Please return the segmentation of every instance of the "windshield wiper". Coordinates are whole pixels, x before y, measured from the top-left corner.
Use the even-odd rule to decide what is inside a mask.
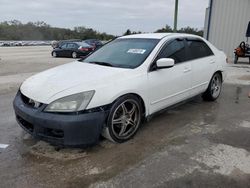
[[[104,66],[108,66],[113,67],[113,65],[109,63],[105,62],[88,62],[91,63]]]

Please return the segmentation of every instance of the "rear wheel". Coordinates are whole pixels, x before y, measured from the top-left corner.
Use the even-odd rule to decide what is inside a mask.
[[[122,143],[132,138],[136,133],[141,123],[142,117],[142,109],[140,101],[136,96],[132,95],[127,95],[125,96],[120,98],[115,102],[111,108],[109,116],[108,115],[107,125],[104,129],[102,135],[106,138],[113,142],[120,143]]]
[[[222,86],[222,78],[220,73],[215,73],[212,78],[210,82],[209,86],[205,93],[204,93],[202,97],[203,97],[204,100],[209,101],[215,101],[219,96],[221,92]]]
[[[73,59],[77,58],[77,53],[76,52],[72,52],[72,58],[75,58]]]

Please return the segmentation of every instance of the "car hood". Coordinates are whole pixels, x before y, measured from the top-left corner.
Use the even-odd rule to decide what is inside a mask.
[[[109,67],[98,65],[80,62],[77,61],[56,67],[43,72],[37,74],[25,80],[20,89],[22,94],[36,101],[47,104],[58,98],[54,96],[59,96],[63,97],[62,92],[65,92],[65,96],[76,93],[81,92],[87,91],[94,90],[99,87],[103,87],[113,80],[117,80],[122,74],[130,70],[121,68]],[[67,92],[69,89],[71,93]],[[79,85],[80,87],[81,88],[79,92]],[[78,88],[75,91],[74,88]]]

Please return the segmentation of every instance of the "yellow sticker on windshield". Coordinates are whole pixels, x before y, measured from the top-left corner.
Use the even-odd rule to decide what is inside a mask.
[[[126,52],[128,53],[139,54],[143,54],[147,51],[144,49],[130,49]]]

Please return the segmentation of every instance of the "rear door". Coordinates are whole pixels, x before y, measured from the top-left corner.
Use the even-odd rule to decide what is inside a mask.
[[[193,96],[199,94],[203,92],[207,89],[209,83],[216,68],[216,60],[214,54],[207,44],[202,40],[198,38],[187,38],[186,42],[187,44],[187,52],[188,52],[187,56],[187,60],[189,60],[191,64],[192,72],[192,76],[191,81],[192,79],[192,84],[191,95]]]
[[[167,42],[151,66],[150,70],[148,74],[148,93],[150,105],[150,114],[165,108],[169,106],[179,102],[189,97],[190,95],[189,91],[191,87],[191,63],[186,61],[186,49],[185,44],[183,39],[174,39],[174,40]],[[161,58],[171,58],[175,60],[175,66],[171,68],[161,69],[155,69],[156,61]]]
[[[75,52],[77,52],[77,44],[73,43],[68,43],[67,48],[67,57],[72,57],[72,53]]]

